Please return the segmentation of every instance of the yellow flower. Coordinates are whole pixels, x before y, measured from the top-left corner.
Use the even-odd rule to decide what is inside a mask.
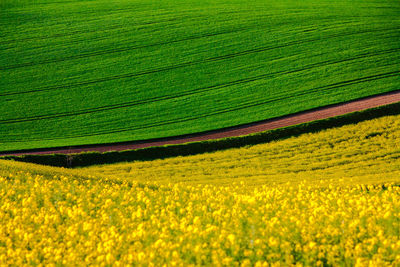
[[[231,242],[229,243],[234,244],[235,240],[235,235],[231,234],[230,233],[227,237],[227,239]]]
[[[277,239],[275,237],[271,236],[270,238],[269,236],[268,243],[270,247],[275,247],[279,245],[277,244],[279,244]]]

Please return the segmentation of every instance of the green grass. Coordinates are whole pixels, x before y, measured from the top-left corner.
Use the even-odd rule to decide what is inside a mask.
[[[132,1],[20,1],[2,0],[0,6],[0,151],[137,140],[178,135],[215,129],[271,118],[317,107],[399,89],[400,81],[400,3],[396,1],[170,1],[155,2],[146,0]]]

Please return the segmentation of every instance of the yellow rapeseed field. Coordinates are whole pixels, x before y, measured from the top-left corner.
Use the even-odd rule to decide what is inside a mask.
[[[191,156],[141,162],[124,163],[96,166],[80,169],[95,173],[101,173],[108,177],[114,177],[120,179],[146,182],[151,181],[159,183],[182,182],[189,184],[193,183],[228,185],[237,180],[245,180],[246,184],[255,186],[276,183],[297,182],[307,179],[307,181],[325,179],[339,180],[344,178],[349,184],[368,183],[395,182],[400,181],[400,115],[384,117],[351,125],[325,130],[318,133],[312,133],[273,142],[247,147]]]
[[[400,137],[400,116],[392,116],[261,145],[201,155],[143,162],[128,163],[69,170],[0,160],[0,265],[34,265],[51,266],[76,265],[125,266],[129,265],[148,266],[189,266],[201,265],[224,266],[285,266],[289,265],[308,266],[393,266],[400,265],[400,154],[398,141]]]

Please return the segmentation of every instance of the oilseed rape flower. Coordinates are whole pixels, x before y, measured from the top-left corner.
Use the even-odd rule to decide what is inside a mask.
[[[395,265],[400,264],[400,240],[398,235],[400,211],[400,187],[395,184],[363,185],[349,185],[343,184],[331,186],[332,181],[322,180],[317,185],[305,181],[295,185],[264,186],[245,193],[235,191],[236,185],[203,187],[184,184],[165,185],[149,184],[135,184],[98,180],[78,180],[74,177],[45,177],[37,174],[11,173],[0,178],[0,265],[65,265],[76,264],[105,266],[109,264],[116,265],[136,264],[152,266],[173,265],[235,265],[239,266],[300,265]]]

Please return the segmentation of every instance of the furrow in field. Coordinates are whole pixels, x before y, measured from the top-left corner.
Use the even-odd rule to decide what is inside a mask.
[[[168,66],[153,69],[131,73],[128,73],[110,76],[92,80],[89,80],[66,84],[60,85],[47,86],[33,90],[13,92],[0,93],[0,96],[16,95],[62,89],[93,84],[110,81],[123,79],[137,77],[145,75],[157,73],[187,67],[194,65],[211,62],[220,61],[256,53],[266,52],[267,51],[296,45],[305,43],[318,41],[322,39],[322,37],[317,38],[305,39],[302,40],[289,42],[281,45],[273,46],[262,47],[238,52],[215,57],[186,62]],[[359,31],[350,33],[342,34],[333,34],[329,36],[325,36],[324,39],[341,37],[349,35],[366,33],[378,31],[379,32],[385,31],[389,31],[397,28],[382,30],[384,29],[377,30]]]
[[[46,35],[38,35],[26,37],[10,39],[6,39],[0,40],[0,45],[24,42],[28,41],[41,40],[41,41],[74,36],[77,35],[83,35],[85,36],[92,33],[102,33],[113,34],[113,31],[122,29],[126,32],[132,31],[137,29],[137,27],[144,26],[152,26],[160,24],[172,22],[177,22],[173,24],[182,24],[188,20],[199,19],[205,19],[206,17],[201,14],[193,14],[187,15],[181,14],[178,18],[178,14],[173,14],[173,17],[151,21],[142,21],[138,22],[134,21],[130,21],[129,25],[123,24],[119,24],[105,25],[101,28],[89,29],[85,27],[83,29],[81,25],[81,27],[77,29],[68,29],[66,32],[64,28],[61,33],[56,33],[52,34],[46,33]],[[223,12],[219,12],[218,14],[224,14],[243,13],[246,11],[227,11]],[[83,23],[93,22],[87,19]],[[96,21],[100,19],[97,17],[92,20]],[[281,26],[288,23],[280,23],[279,25]],[[351,22],[342,22],[341,25]],[[13,47],[8,47],[4,49],[9,49]],[[81,40],[87,40],[82,37]],[[34,47],[37,48],[43,48],[42,47]],[[68,43],[71,43],[69,39]],[[65,44],[64,40],[62,44]]]
[[[82,34],[86,35],[92,33],[107,32],[122,29],[127,30],[127,25],[118,24],[114,25],[108,26],[101,29],[90,29],[74,30],[66,32],[38,36],[34,36],[23,38],[4,40],[0,41],[0,45],[7,44],[22,42],[37,40],[51,40],[57,38],[61,38],[73,36]],[[172,18],[168,19],[153,21],[149,21],[145,22],[135,23],[128,25],[129,29],[139,26],[155,25],[167,22],[178,21],[178,20],[178,18]],[[180,17],[179,21],[182,21]],[[12,47],[8,47],[8,49]]]
[[[268,78],[300,72],[311,69],[355,60],[367,57],[372,57],[396,52],[400,51],[400,48],[381,51],[365,53],[349,58],[337,60],[330,60],[307,65],[298,69],[287,71],[281,71],[259,75],[243,79],[236,80],[221,84],[189,90],[184,91],[177,94],[157,97],[150,98],[143,100],[138,100],[122,103],[80,110],[69,112],[64,112],[52,114],[47,114],[35,116],[2,120],[0,120],[0,124],[5,124],[39,120],[46,119],[74,116],[110,110],[130,107],[150,103],[178,98],[203,93],[208,91],[220,89],[236,85],[248,83]],[[313,92],[319,89],[312,89]],[[290,97],[285,95],[284,98]],[[305,94],[309,92],[308,90]]]
[[[101,51],[97,51],[75,55],[67,56],[67,57],[51,59],[35,62],[29,62],[13,65],[6,66],[2,67],[0,65],[0,70],[7,70],[33,66],[52,63],[56,63],[70,60],[86,58],[91,57],[111,54],[116,53],[126,52],[128,51],[158,46],[171,44],[181,42],[198,39],[216,36],[226,34],[236,33],[242,31],[247,30],[247,28],[237,28],[239,29],[221,31],[219,32],[204,34],[196,36],[192,36],[180,39],[169,41],[163,42],[159,42],[147,45],[132,46],[106,50]]]
[[[243,102],[240,104],[233,107],[218,109],[212,112],[198,115],[175,119],[165,120],[160,122],[137,125],[130,127],[122,127],[120,128],[116,127],[112,130],[107,129],[98,131],[92,131],[87,134],[79,134],[77,135],[71,131],[68,133],[64,133],[62,137],[58,137],[54,136],[50,138],[33,139],[13,140],[13,142],[21,142],[41,140],[50,140],[81,137],[92,136],[123,132],[156,127],[196,120],[208,117],[222,114],[258,106],[269,104],[289,98],[295,98],[304,95],[310,94],[310,92],[317,92],[326,91],[339,88],[346,86],[382,79],[393,77],[400,76],[400,71],[395,71],[393,72],[383,73],[345,81],[334,83],[324,86],[313,88],[309,90],[294,93],[289,96],[279,96],[272,99],[265,99]]]

